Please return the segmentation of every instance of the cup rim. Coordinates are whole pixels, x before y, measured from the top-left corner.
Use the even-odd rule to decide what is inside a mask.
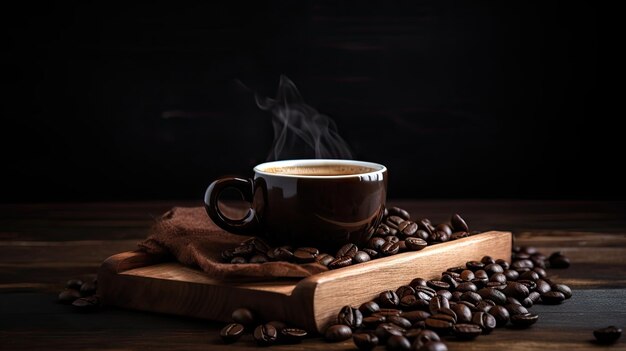
[[[253,168],[255,173],[268,176],[294,178],[332,179],[343,178],[352,178],[377,175],[387,171],[387,169],[384,165],[376,163],[364,161],[339,159],[293,159],[289,160],[272,161],[259,164]],[[312,166],[327,165],[332,164],[350,165],[366,167],[375,169],[377,170],[371,172],[342,175],[303,175],[283,174],[267,172],[263,170],[272,167],[299,166]]]

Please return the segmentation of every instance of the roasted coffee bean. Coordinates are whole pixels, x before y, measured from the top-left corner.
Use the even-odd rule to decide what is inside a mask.
[[[468,292],[468,291],[472,292],[476,292],[478,289],[476,285],[474,283],[470,282],[464,282],[462,283],[461,283],[457,286],[456,291],[464,292]]]
[[[93,312],[98,310],[100,306],[100,298],[96,295],[86,297],[82,297],[77,299],[72,302],[72,305],[76,311],[81,312]]]
[[[453,322],[456,323],[457,321],[457,316],[455,312],[450,308],[445,308],[445,307],[439,309],[438,314],[444,314],[452,317],[453,318]]]
[[[609,326],[609,327],[598,329],[593,332],[594,336],[599,344],[611,344],[616,342],[620,338],[622,333],[622,329],[614,326]]]
[[[506,277],[508,281],[514,281],[518,279],[519,278],[519,274],[517,271],[510,269],[506,269],[503,273]]]
[[[570,265],[570,260],[559,252],[554,252],[556,253],[551,254],[549,258],[550,269],[551,268],[557,268],[559,269],[564,268],[568,268]]]
[[[79,279],[70,279],[72,280],[68,280],[66,284],[66,288],[69,289],[80,290],[82,285],[83,285],[83,281]]]
[[[362,323],[365,327],[370,328],[374,328],[380,324],[385,322],[387,321],[387,317],[380,315],[372,315],[367,317],[363,317]]]
[[[410,237],[416,234],[417,230],[418,230],[418,226],[416,223],[409,220],[406,220],[398,224],[398,234],[403,236],[406,237]]]
[[[384,236],[385,241],[394,243],[398,243],[400,242],[400,238],[398,238],[395,234],[393,235],[389,235],[385,237]]]
[[[248,263],[246,259],[245,258],[240,256],[236,256],[235,258],[234,256],[230,262],[232,264],[243,264]]]
[[[499,265],[505,270],[509,269],[510,265],[506,260],[500,259],[496,259],[495,263]]]
[[[396,289],[396,293],[400,299],[405,296],[408,295],[414,295],[415,293],[415,289],[408,285],[403,285]]]
[[[422,330],[426,328],[425,321],[417,321],[419,322],[415,322],[412,326],[411,329],[417,329]]]
[[[421,286],[426,287],[427,285],[427,280],[426,280],[422,278],[415,278],[408,284],[411,286],[415,288],[417,286]]]
[[[405,220],[410,220],[410,216],[409,212],[401,208],[395,206],[393,207],[388,208],[388,212],[389,216],[396,216],[400,217]]]
[[[456,240],[468,237],[470,236],[470,233],[469,233],[465,231],[455,231],[457,232],[453,232],[450,236],[450,240]]]
[[[460,301],[461,295],[462,297],[463,292],[459,291],[454,291],[452,294],[452,298],[449,300],[452,301],[456,302]]]
[[[540,278],[538,274],[534,271],[532,270],[521,273],[519,279],[522,280],[527,280],[536,281]]]
[[[482,300],[477,303],[476,302],[475,309],[476,311],[485,312],[489,312],[490,309],[495,306],[495,303],[493,301],[489,300]]]
[[[572,292],[568,285],[562,284],[552,284],[551,287],[552,291],[557,291],[563,294],[565,298],[566,299],[567,299],[571,298],[572,294]]]
[[[386,243],[382,245],[379,251],[382,255],[387,256],[396,255],[399,251],[399,245],[396,241],[396,243],[388,241]]]
[[[514,261],[511,265],[511,269],[517,270],[518,271],[525,268],[527,269],[531,269],[534,268],[534,264],[531,260],[527,259],[522,259],[520,260]]]
[[[263,324],[258,326],[254,329],[253,336],[256,343],[260,346],[269,346],[275,343],[278,337],[278,331],[273,325],[269,324]]]
[[[437,295],[439,295],[447,299],[447,300],[451,300],[452,298],[452,294],[447,290],[438,290],[437,293]]]
[[[359,311],[361,312],[363,316],[368,316],[379,311],[380,310],[380,306],[374,301],[369,301],[364,303],[359,307]]]
[[[465,323],[461,323],[454,326],[453,333],[457,339],[462,340],[470,340],[474,339],[479,336],[483,332],[480,326],[473,324]]]
[[[374,237],[368,240],[367,246],[371,249],[375,250],[379,250],[386,242],[386,240],[384,238],[380,237]]]
[[[353,263],[361,263],[366,262],[371,260],[370,256],[365,252],[363,251],[358,251],[354,256],[352,259],[353,261]]]
[[[378,316],[382,316],[381,315],[386,317],[393,316],[398,316],[402,314],[403,312],[402,310],[394,308],[380,308],[380,310],[372,315]]]
[[[477,325],[483,329],[483,333],[487,334],[491,332],[495,328],[497,324],[495,318],[491,315],[487,313],[483,312],[475,312],[472,317],[472,323]]]
[[[385,320],[389,323],[395,324],[396,325],[404,329],[408,329],[411,327],[412,323],[407,319],[401,316],[390,316]]]
[[[506,295],[502,292],[499,290],[492,288],[483,288],[478,291],[478,294],[484,299],[488,299],[494,302],[495,304],[500,305],[504,305],[506,301]]]
[[[328,328],[325,332],[324,336],[326,341],[331,342],[338,342],[346,340],[352,337],[352,329],[346,325],[339,324],[333,325]]]
[[[379,341],[377,336],[372,333],[359,333],[353,335],[353,341],[356,346],[360,350],[368,351],[373,349],[377,346]]]
[[[473,280],[475,277],[474,273],[472,270],[466,269],[460,273],[460,279],[467,282]]]
[[[283,329],[287,328],[287,324],[283,322],[274,320],[267,323],[275,327],[279,332]]]
[[[413,347],[414,350],[420,349],[422,347],[426,344],[430,342],[436,342],[440,341],[440,337],[439,336],[436,332],[429,330],[425,329],[416,335],[414,340]]]
[[[430,300],[429,305],[429,312],[432,314],[438,313],[440,309],[444,308],[448,308],[450,307],[449,300],[442,296],[438,295],[436,295]]]
[[[540,279],[536,281],[537,287],[536,285],[535,291],[542,295],[552,290],[551,286],[545,280],[541,279]]]
[[[386,349],[390,351],[399,351],[410,350],[411,346],[411,344],[407,338],[401,335],[393,335],[387,340]]]
[[[450,236],[452,235],[444,231],[435,231],[430,237],[433,242],[446,242],[450,240]]]
[[[535,281],[529,280],[521,280],[521,279],[517,281],[517,282],[522,284],[526,286],[530,292],[534,291],[535,290],[537,285],[536,285]]]
[[[344,306],[340,311],[337,317],[337,321],[339,324],[343,324],[353,329],[361,327],[363,317],[362,313],[357,309],[350,306]]]
[[[506,304],[505,307],[509,313],[510,316],[520,314],[527,314],[528,312],[527,308],[523,306],[520,304]]]
[[[409,237],[405,239],[405,243],[407,250],[412,251],[417,251],[421,250],[427,246],[427,242],[423,239],[416,237]]]
[[[243,244],[233,248],[233,256],[239,256],[247,258],[251,256],[255,253],[255,249],[253,245],[249,244]]]
[[[486,255],[481,258],[480,262],[486,265],[493,264],[495,263],[495,260],[490,256]]]
[[[456,313],[457,318],[457,323],[470,323],[471,321],[472,316],[472,312],[469,307],[463,304],[456,304],[452,306],[449,308]]]
[[[426,327],[439,333],[445,333],[451,331],[454,325],[454,322],[451,316],[446,315],[442,314],[436,314],[426,319],[425,322]]]
[[[452,275],[443,275],[441,279],[441,280],[449,285],[449,289],[452,290],[456,289],[457,288],[459,284]]]
[[[487,265],[483,268],[484,272],[485,270],[489,276],[496,273],[500,273],[504,272],[503,268],[499,265],[494,263],[492,263]]]
[[[432,341],[425,344],[417,349],[419,351],[448,351],[447,345],[444,343],[440,341]]]
[[[392,336],[397,335],[402,335],[406,330],[394,324],[390,323],[381,323],[375,330],[375,334],[378,338],[381,343],[386,343],[388,339]]]
[[[418,225],[418,229],[421,230],[425,231],[428,235],[429,236],[431,236],[434,230],[434,228],[431,223],[428,219],[422,219],[416,222]]]
[[[400,300],[399,306],[404,310],[408,310],[409,311],[418,309],[422,306],[421,305],[418,301],[424,301],[419,299],[414,295],[405,295],[407,296],[403,296]]]
[[[398,229],[398,225],[402,222],[406,220],[401,217],[393,215],[392,215],[390,216],[388,216],[385,223],[386,224],[391,228],[393,228]]]
[[[279,338],[282,343],[286,343],[291,344],[299,343],[309,334],[305,330],[297,328],[284,328],[280,330],[280,338]]]
[[[287,249],[287,248],[282,247],[278,247],[268,251],[268,256],[271,260],[280,261],[288,261],[292,260],[293,256],[293,255],[292,251]]]
[[[489,279],[490,282],[496,282],[501,284],[505,284],[507,281],[507,280],[506,276],[502,273],[495,273],[491,275]]]
[[[324,266],[328,266],[335,258],[331,255],[323,253],[317,256],[317,262],[323,265]]]
[[[512,315],[510,319],[512,324],[516,327],[521,328],[525,328],[530,326],[535,323],[538,319],[538,315],[536,314],[528,313],[526,314],[520,314]]]
[[[255,315],[250,309],[246,308],[238,308],[232,312],[231,318],[235,322],[243,325],[248,326],[252,324],[256,321],[256,317]]]
[[[431,280],[427,281],[427,286],[435,290],[438,290],[449,289],[450,287],[451,286],[447,283],[440,280]]]
[[[372,249],[366,248],[365,248],[361,250],[366,253],[370,256],[371,259],[377,258],[379,255],[378,251]]]
[[[429,232],[426,231],[421,229],[418,229],[413,237],[419,238],[425,240],[425,241],[429,241],[430,240],[430,236]]]
[[[74,289],[69,288],[64,290],[58,295],[58,302],[64,304],[71,304],[77,299],[81,297],[81,296],[80,292]]]
[[[552,304],[550,305],[558,304],[562,303],[565,299],[565,295],[562,293],[558,291],[551,291],[541,295],[541,299],[544,304]]]
[[[416,291],[415,296],[419,299],[427,300],[430,301],[430,299],[436,295],[436,291],[433,289],[429,287],[425,287],[417,286],[419,287],[414,287]]]
[[[294,252],[293,254],[296,261],[300,263],[305,263],[314,262],[319,254],[319,250],[315,248],[309,247],[304,247],[300,248],[297,248]]]
[[[359,251],[357,246],[354,244],[350,243],[345,245],[340,248],[335,256],[338,257],[348,257],[353,258],[358,251]]]
[[[484,270],[482,269],[481,269],[474,271],[474,273],[475,278],[471,281],[477,280],[475,279],[480,280],[486,282],[487,282],[489,278],[489,274]]]
[[[470,291],[465,291],[461,297],[461,301],[465,301],[475,304],[482,300],[482,298],[478,293]]]
[[[348,257],[337,257],[332,261],[328,264],[328,268],[332,269],[336,269],[349,266],[352,265],[352,258]]]
[[[470,261],[466,262],[466,268],[474,272],[478,270],[480,270],[484,268],[485,266],[482,262],[476,261]]]
[[[410,311],[402,313],[401,317],[405,318],[411,322],[414,323],[418,321],[423,321],[429,317],[431,316],[431,314],[425,311],[419,310],[415,310],[417,311]]]
[[[249,261],[249,263],[264,263],[269,261],[268,257],[266,255],[262,254],[258,254],[253,256],[252,256]]]
[[[546,278],[547,274],[547,273],[544,268],[539,267],[535,267],[534,266],[533,271],[537,273],[541,279]]]
[[[435,229],[436,232],[444,232],[449,236],[451,235],[453,231],[451,227],[447,224],[445,223],[441,223],[436,226]]]
[[[377,237],[381,237],[386,236],[390,234],[390,227],[383,223],[381,223],[377,228],[375,232],[375,234]]]
[[[494,306],[487,312],[495,318],[497,327],[502,327],[506,325],[509,321],[510,317],[510,313],[508,311],[504,306],[501,306],[497,305],[499,306]]]
[[[222,340],[226,343],[232,343],[236,341],[243,335],[244,331],[244,326],[240,324],[236,323],[232,323],[225,326],[220,332],[220,336]]]
[[[456,231],[462,231],[469,232],[469,228],[467,224],[463,218],[458,214],[454,214],[451,218],[450,221],[451,225],[455,232]]]
[[[413,342],[418,335],[420,334],[423,329],[413,328],[412,326],[412,328],[407,330],[404,334],[405,337],[411,342]]]
[[[383,292],[379,294],[378,301],[381,306],[388,307],[392,308],[398,306],[400,300],[398,296],[394,291],[390,290]]]
[[[522,284],[518,282],[508,282],[506,287],[503,291],[503,293],[520,301],[524,299],[529,296],[529,291],[526,285]]]

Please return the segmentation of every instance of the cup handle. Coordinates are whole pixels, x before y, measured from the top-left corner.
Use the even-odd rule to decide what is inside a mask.
[[[237,234],[251,235],[256,223],[255,219],[256,211],[252,208],[253,192],[253,180],[234,177],[225,177],[212,182],[206,190],[204,200],[206,211],[213,222],[226,231]],[[250,207],[246,215],[240,219],[231,219],[224,215],[219,208],[218,203],[221,193],[225,188],[235,188],[241,193],[245,201],[250,202]]]

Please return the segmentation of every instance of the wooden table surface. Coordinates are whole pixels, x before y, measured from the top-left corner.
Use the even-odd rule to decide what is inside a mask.
[[[150,203],[105,203],[0,205],[0,350],[116,349],[190,350],[254,348],[250,336],[236,344],[224,346],[217,335],[221,324],[203,320],[109,308],[94,314],[77,314],[68,306],[55,303],[56,296],[68,278],[93,278],[102,260],[115,253],[134,249],[138,241],[144,237],[154,218],[173,206],[196,206],[200,203],[184,202],[154,202]],[[405,207],[416,217],[428,217],[437,222],[445,220],[453,212],[461,213],[473,229],[513,230],[518,245],[533,245],[546,255],[558,249],[572,259],[571,268],[564,270],[549,270],[550,277],[573,287],[574,296],[563,304],[556,306],[535,305],[532,310],[540,315],[539,321],[528,330],[498,329],[471,342],[448,342],[449,350],[534,350],[538,349],[581,350],[607,348],[593,343],[592,330],[610,325],[626,326],[626,202],[547,201],[428,201],[391,201],[390,204]],[[318,338],[312,338],[299,345],[275,347],[287,350],[355,349],[352,340],[329,345]],[[626,337],[622,337],[611,349],[626,349]]]

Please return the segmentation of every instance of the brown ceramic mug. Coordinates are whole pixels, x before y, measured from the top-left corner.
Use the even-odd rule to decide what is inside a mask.
[[[290,160],[265,163],[255,166],[253,179],[230,177],[221,178],[210,184],[205,194],[205,207],[209,216],[218,226],[232,233],[261,236],[278,245],[313,246],[323,248],[335,248],[349,242],[359,243],[369,239],[382,218],[385,206],[387,183],[387,170],[385,166],[370,162],[328,159],[315,159],[311,160]],[[250,202],[250,208],[242,219],[233,219],[224,215],[217,204],[223,190],[231,187],[240,191],[245,201]]]

